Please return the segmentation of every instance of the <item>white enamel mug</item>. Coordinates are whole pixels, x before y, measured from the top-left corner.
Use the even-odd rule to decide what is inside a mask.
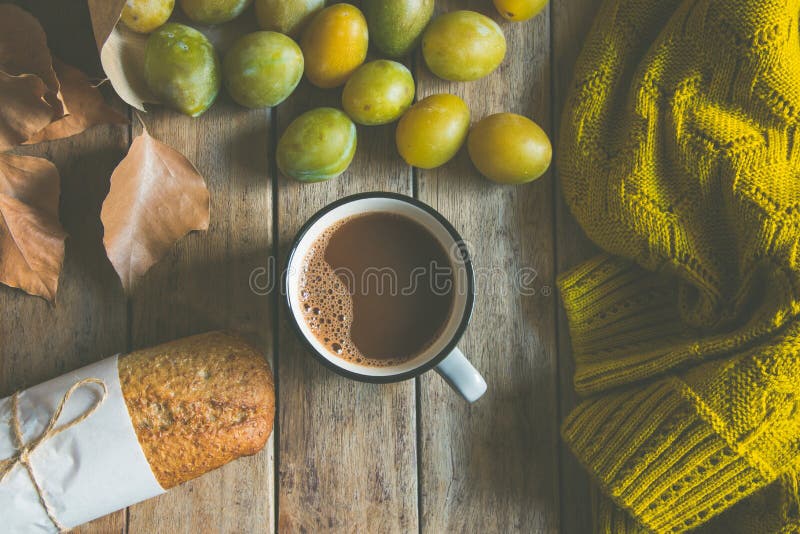
[[[344,376],[361,381],[379,383],[395,382],[415,377],[434,368],[447,382],[469,402],[474,402],[484,394],[487,388],[485,380],[456,346],[468,326],[474,303],[474,272],[467,248],[459,234],[445,218],[431,207],[413,198],[393,193],[373,192],[345,197],[321,209],[300,229],[290,249],[284,281],[284,285],[290,320],[299,336],[317,359],[332,370]],[[425,227],[451,256],[454,303],[449,319],[439,335],[427,348],[415,357],[392,366],[379,367],[357,364],[339,356],[317,340],[303,317],[300,295],[300,279],[303,263],[312,245],[325,230],[345,218],[371,212],[388,212],[406,216]]]

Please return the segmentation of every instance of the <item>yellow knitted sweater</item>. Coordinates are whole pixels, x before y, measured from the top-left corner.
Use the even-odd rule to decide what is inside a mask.
[[[713,524],[723,533],[748,524],[760,532],[799,532],[796,472],[800,462],[800,55],[800,0],[605,0],[581,55],[563,119],[559,164],[564,196],[573,213],[590,238],[607,252],[562,275],[559,285],[569,322],[576,366],[575,388],[587,398],[568,416],[562,436],[602,489],[597,508],[597,529],[608,532],[644,531],[679,532]]]

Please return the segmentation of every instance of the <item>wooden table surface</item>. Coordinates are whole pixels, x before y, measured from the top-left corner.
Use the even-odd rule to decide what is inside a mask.
[[[591,532],[588,479],[559,439],[559,424],[575,402],[571,384],[572,365],[566,325],[555,290],[555,274],[594,253],[561,201],[554,170],[535,183],[519,187],[497,186],[478,176],[464,150],[443,168],[427,171],[408,168],[396,153],[393,126],[359,129],[359,150],[348,172],[328,183],[303,185],[277,174],[274,155],[277,137],[296,115],[314,106],[339,104],[339,91],[314,90],[305,81],[289,100],[272,110],[245,110],[223,95],[203,117],[193,119],[160,109],[142,116],[151,134],[183,152],[205,176],[213,199],[210,231],[185,237],[147,275],[133,295],[126,297],[103,249],[99,213],[111,172],[141,128],[136,120],[129,126],[99,126],[76,137],[19,150],[52,159],[62,175],[61,219],[70,236],[56,306],[6,287],[0,288],[0,397],[109,355],[208,330],[226,328],[241,330],[263,350],[275,371],[278,408],[273,436],[262,453],[236,462],[161,496],[78,529],[83,533],[312,532]],[[279,289],[263,291],[266,281],[282,268],[290,240],[305,220],[321,207],[347,194],[377,190],[398,192],[418,198],[442,212],[471,244],[478,278],[475,313],[460,347],[489,382],[486,396],[470,407],[434,373],[394,385],[372,385],[349,381],[325,369],[305,351],[289,327]],[[489,77],[473,83],[448,83],[431,76],[418,57],[409,62],[417,78],[417,97],[450,91],[466,99],[475,121],[493,112],[512,111],[533,118],[556,140],[558,121],[576,57],[600,0],[553,0],[543,14],[525,23],[502,22],[488,0],[437,1],[437,12],[467,8],[487,13],[502,24],[509,44],[505,63]],[[93,74],[100,71],[83,0],[17,0],[44,21],[55,54]],[[535,269],[534,291],[518,292],[514,273]],[[122,102],[107,91],[110,100],[124,110]]]

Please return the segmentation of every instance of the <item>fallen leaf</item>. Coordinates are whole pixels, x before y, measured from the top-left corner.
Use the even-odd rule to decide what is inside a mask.
[[[54,116],[54,109],[43,99],[48,90],[44,82],[37,76],[30,74],[25,74],[16,76],[0,71],[0,127],[0,151],[22,143],[50,124]]]
[[[64,243],[67,236],[58,220],[58,209],[60,190],[60,178],[57,170],[51,162],[41,158],[0,153],[0,283],[21,289],[30,294],[40,296],[52,302],[55,298],[64,256]]]
[[[204,180],[192,164],[176,150],[150,136],[146,130],[134,139],[128,153],[112,173],[109,193],[103,203],[100,217],[104,227],[104,244],[109,258],[120,278],[126,292],[130,292],[138,280],[182,237],[193,230],[207,230],[210,218],[209,193]]]
[[[26,11],[12,4],[0,4],[0,103],[0,151],[24,142],[44,128],[53,120],[63,115],[64,109],[60,97],[60,85],[54,69],[44,30],[36,18]]]
[[[36,76],[42,80],[48,89],[44,96],[44,100],[54,109],[56,115],[61,115],[63,111],[59,97],[59,82],[53,67],[51,55],[47,43],[46,35],[41,25],[35,17],[23,9],[12,4],[0,4],[0,69],[7,74],[14,76],[29,74]],[[4,106],[9,105],[4,101]]]
[[[94,35],[98,50],[100,50],[116,26],[121,16],[121,12],[127,0],[88,0],[89,11]]]
[[[126,117],[108,105],[99,91],[82,71],[55,58],[53,63],[61,85],[61,94],[64,104],[66,115],[54,121],[37,133],[28,138],[25,144],[32,144],[40,142],[63,138],[78,134],[95,125],[102,124],[124,124],[128,122]]]
[[[103,69],[116,92],[126,103],[141,111],[145,111],[145,103],[157,103],[158,99],[150,91],[144,79],[144,48],[148,36],[131,31],[118,23],[125,0],[88,0],[88,4],[92,26]]]

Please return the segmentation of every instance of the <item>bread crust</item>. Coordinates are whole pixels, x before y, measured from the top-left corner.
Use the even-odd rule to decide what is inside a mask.
[[[241,456],[254,454],[262,449],[272,431],[275,407],[273,377],[264,356],[236,335],[220,332],[211,332],[136,351],[119,358],[118,366],[123,395],[139,442],[156,478],[162,487],[167,489],[197,477]]]

